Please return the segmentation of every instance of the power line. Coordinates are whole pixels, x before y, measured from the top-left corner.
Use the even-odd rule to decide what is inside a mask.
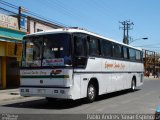
[[[75,20],[75,21],[80,23],[83,24],[81,23],[86,23],[87,25],[92,23],[92,26],[96,24],[94,23],[93,25],[93,21],[96,22],[97,25],[97,21],[94,20],[96,19],[92,19],[92,21],[89,20],[92,18],[88,17],[89,16],[85,14],[81,14],[83,13],[78,10],[80,9],[75,9],[74,7],[70,6],[67,7],[67,5],[59,0],[55,1],[51,1],[53,2],[47,0],[45,1],[41,0],[41,2],[45,3],[42,5],[45,5],[47,8],[56,9],[56,11],[60,11],[58,12],[66,15],[68,16],[66,17],[70,16],[69,19],[71,19]],[[87,18],[88,20],[91,22],[87,22]],[[85,19],[80,19],[83,17]]]
[[[75,10],[68,9],[71,7],[66,8],[66,5],[60,1],[48,1],[46,0],[45,2],[42,0],[41,2],[45,3],[42,5],[46,5],[47,7],[48,8],[55,9],[55,7],[59,8],[55,10],[57,10],[61,12],[61,13],[66,15],[69,16],[71,17],[69,18],[73,18],[73,19],[82,23],[83,22],[79,20],[83,17],[80,16],[78,15],[82,13],[78,12],[80,13],[75,12],[78,10],[74,9]],[[86,20],[85,21],[86,23]]]
[[[96,0],[92,0],[91,2],[95,5],[96,9],[99,9],[101,11],[102,15],[106,17],[106,15],[111,17],[108,18],[116,19],[113,15],[112,13],[111,15],[112,11],[108,9],[108,5],[107,7],[105,2],[101,0],[100,2]]]
[[[43,0],[41,1],[45,4],[42,5],[44,5],[48,8],[55,9],[55,7],[59,7],[55,10],[58,10],[63,9],[64,12],[63,13],[68,16],[72,17],[75,16],[68,11],[68,10],[63,7],[59,5],[56,4],[58,3],[55,3],[55,1],[50,2],[52,1],[46,1],[48,0],[44,1]],[[53,4],[53,2],[54,2],[54,3]]]
[[[41,18],[40,19],[45,21],[48,22],[56,24],[62,26],[68,26],[64,24],[54,20],[50,20],[46,18],[45,17],[35,13],[27,10],[25,13],[26,13],[33,16],[37,18]]]
[[[49,20],[49,19],[45,17],[35,13],[28,10],[24,11],[26,13],[29,15],[32,15],[33,17],[40,18],[40,19],[45,21],[51,23],[58,25],[67,27],[68,26],[64,24],[54,20]],[[17,10],[19,10],[19,7],[10,3],[6,2],[2,0],[0,0],[0,3],[6,6],[13,8]],[[3,9],[4,10],[8,11],[9,10]]]
[[[0,0],[0,3],[7,6],[18,10],[18,6],[12,4],[2,0]]]
[[[87,16],[80,11],[78,11],[80,10],[73,7],[74,6],[65,8],[67,6],[61,1],[59,0],[56,1],[54,2],[56,2],[63,6],[64,8],[68,10],[69,12],[70,10],[70,14],[71,13],[78,17],[79,18],[80,18],[82,17],[78,15],[80,14],[85,18],[89,16]],[[83,7],[82,6],[82,8],[83,8]],[[68,9],[69,8],[71,9]],[[78,20],[79,20],[79,19],[78,18]],[[64,7],[64,6],[65,6],[65,7]]]
[[[0,11],[1,10],[5,12],[11,13],[17,15],[18,15],[18,14],[9,10],[7,10],[4,8],[0,7]]]

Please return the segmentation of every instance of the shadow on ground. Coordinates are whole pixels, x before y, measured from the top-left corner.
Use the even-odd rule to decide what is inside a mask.
[[[88,104],[94,104],[92,103],[87,103],[86,104],[85,99],[75,100],[54,100],[56,101],[49,102],[45,99],[37,99],[39,100],[35,100],[23,102],[19,102],[12,104],[3,105],[3,106],[8,107],[23,108],[39,109],[54,109],[59,110],[64,109],[68,109],[81,106],[81,105]],[[103,95],[99,96],[97,100],[94,102],[98,102],[103,100],[107,100],[115,97],[122,96],[128,94],[132,94],[132,92],[128,90],[124,90],[122,91],[116,92]],[[138,89],[134,92],[137,92],[141,89]]]

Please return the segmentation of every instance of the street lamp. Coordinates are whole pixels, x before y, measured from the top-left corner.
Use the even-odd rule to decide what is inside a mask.
[[[135,39],[133,41],[133,39],[129,41],[129,45],[130,44],[133,42],[137,41],[138,40],[142,40],[140,39],[145,40],[149,39],[147,38],[149,37],[143,37],[145,38],[141,38]]]

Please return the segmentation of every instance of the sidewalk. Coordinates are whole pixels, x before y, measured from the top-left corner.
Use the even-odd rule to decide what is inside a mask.
[[[144,80],[160,80],[160,78],[154,78],[154,76],[152,76],[146,77],[145,75]]]
[[[0,90],[0,101],[1,101],[13,100],[22,98],[24,97],[20,96],[19,89],[7,89],[5,90]]]

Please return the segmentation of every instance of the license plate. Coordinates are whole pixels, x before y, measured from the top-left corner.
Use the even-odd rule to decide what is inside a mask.
[[[45,92],[45,89],[38,89],[37,93],[38,91],[38,94],[45,94],[46,90]]]

